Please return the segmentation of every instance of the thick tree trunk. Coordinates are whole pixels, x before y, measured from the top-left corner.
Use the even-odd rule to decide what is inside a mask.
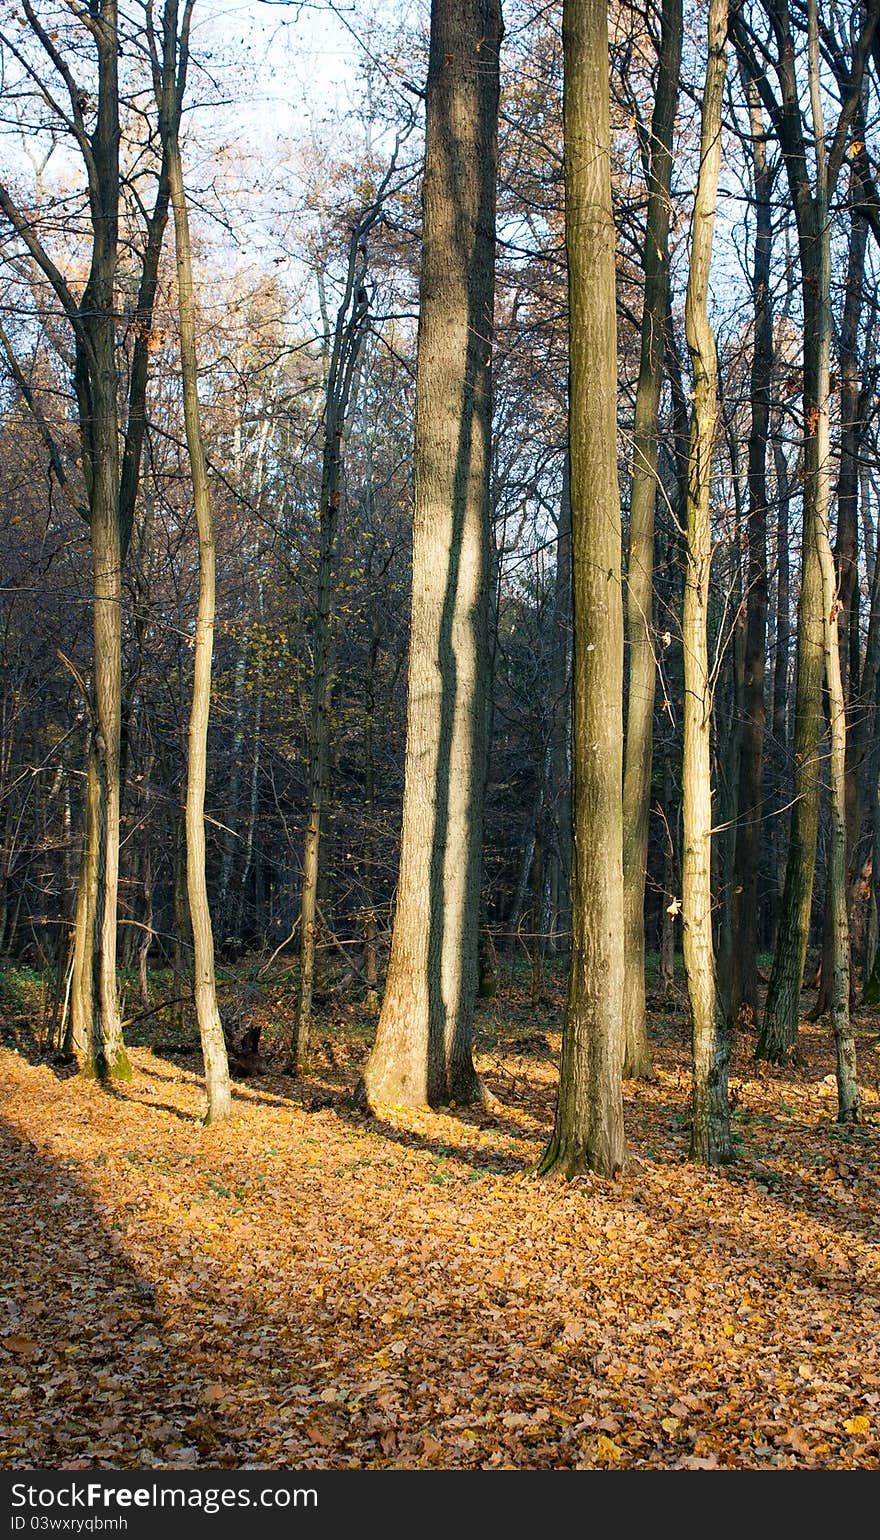
[[[665,0],[662,10],[659,71],[651,128],[647,220],[643,260],[645,279],[640,368],[635,403],[627,587],[627,640],[629,648],[629,684],[623,800],[624,838],[624,1016],[626,1035],[624,1076],[653,1079],[645,1011],[645,931],[644,914],[649,825],[656,670],[653,625],[654,532],[657,485],[658,416],[663,376],[668,298],[668,240],[671,200],[672,145],[678,98],[682,40],[682,0]]]
[[[732,1159],[727,1088],[727,1030],[717,998],[712,930],[711,854],[712,805],[710,760],[711,690],[708,651],[708,607],[711,554],[710,493],[712,461],[717,415],[717,370],[715,340],[707,316],[707,297],[721,151],[721,111],[726,64],[727,0],[710,0],[708,21],[709,55],[702,109],[700,163],[694,210],[686,307],[686,330],[694,377],[687,516],[687,559],[683,613],[684,701],[683,805],[684,836],[682,917],[684,956],[693,1029],[693,1071],[691,1159],[712,1164]]]
[[[624,914],[622,780],[623,607],[621,585],[621,528],[617,462],[617,347],[615,289],[615,237],[611,198],[609,99],[608,12],[603,0],[565,0],[563,18],[566,235],[569,281],[571,515],[573,572],[573,785],[572,951],[554,1131],[537,1172],[572,1177],[590,1168],[609,1177],[626,1167],[621,1078],[624,1051],[622,930]]]
[[[471,1103],[484,1095],[471,1058],[477,972],[486,717],[491,386],[495,243],[496,151],[501,15],[497,0],[433,0],[426,108],[423,247],[416,394],[415,462],[416,482],[405,786],[400,873],[390,961],[376,1041],[365,1069],[362,1089],[369,1103]]]

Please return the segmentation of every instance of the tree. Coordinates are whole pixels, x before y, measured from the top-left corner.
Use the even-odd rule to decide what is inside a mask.
[[[731,1024],[743,1013],[752,1023],[758,1020],[757,972],[758,902],[764,734],[766,715],[764,682],[768,599],[767,554],[767,463],[773,359],[773,313],[770,287],[772,246],[772,195],[775,171],[769,160],[758,88],[740,51],[740,70],[748,107],[749,141],[755,214],[755,232],[751,279],[754,326],[750,382],[750,423],[748,445],[748,502],[745,642],[740,707],[741,727],[734,854],[732,920],[734,941],[730,954],[731,965],[726,1006]]]
[[[692,1018],[693,1064],[691,1159],[713,1164],[731,1159],[727,1076],[727,1034],[717,994],[712,925],[711,846],[712,841],[711,734],[712,693],[708,651],[708,602],[712,551],[710,507],[712,461],[718,413],[716,346],[706,308],[721,154],[721,128],[729,0],[710,0],[708,19],[708,58],[701,112],[700,163],[693,217],[686,308],[686,335],[693,373],[693,401],[689,455],[685,584],[682,625],[684,670],[683,831],[684,836],[682,906],[684,956]]]
[[[296,1070],[301,1069],[308,1053],[314,986],[321,839],[328,789],[334,662],[333,613],[338,560],[338,531],[343,495],[345,438],[349,411],[356,390],[363,344],[370,323],[367,278],[367,240],[380,215],[396,161],[396,153],[375,195],[357,219],[349,237],[345,284],[335,323],[327,373],[325,405],[323,457],[319,515],[320,536],[309,749],[308,818],[305,835],[300,923],[300,976],[291,1060]]]
[[[405,783],[400,872],[388,975],[375,1043],[364,1071],[361,1093],[369,1103],[473,1102],[484,1095],[472,1059],[473,1010],[476,990],[486,714],[488,538],[497,132],[501,14],[497,0],[433,0],[426,105],[422,264],[416,393],[415,456],[416,479]]]
[[[198,608],[194,646],[194,670],[189,742],[186,808],[187,883],[194,952],[194,994],[204,1062],[207,1103],[206,1122],[211,1123],[232,1115],[232,1104],[226,1046],[217,1003],[213,935],[206,880],[204,803],[207,772],[207,736],[210,708],[213,643],[216,604],[215,547],[210,491],[201,432],[191,243],[179,135],[189,59],[189,43],[194,0],[186,0],[178,32],[178,0],[164,0],[161,55],[151,31],[150,44],[161,135],[174,219],[181,363],[185,429],[198,534],[199,564]]]
[[[621,585],[621,522],[617,467],[617,338],[615,288],[615,236],[611,197],[609,74],[607,7],[599,0],[565,0],[563,16],[566,233],[569,279],[570,412],[569,424],[573,590],[572,820],[573,827],[571,960],[554,1132],[537,1168],[539,1175],[560,1174],[570,1178],[589,1168],[609,1177],[626,1166],[621,1079],[623,1060],[623,843],[622,784],[623,607]]]
[[[89,525],[93,584],[93,675],[85,691],[90,722],[84,832],[76,908],[70,1045],[83,1071],[100,1076],[126,1077],[131,1073],[123,1042],[116,989],[122,691],[122,570],[132,531],[145,427],[145,403],[150,339],[161,249],[168,209],[168,186],[164,167],[159,166],[153,210],[147,218],[134,317],[135,342],[128,384],[128,414],[120,453],[117,276],[119,256],[120,164],[119,14],[116,0],[99,0],[59,26],[44,24],[31,0],[23,0],[24,18],[43,58],[46,79],[24,53],[25,45],[9,36],[4,41],[49,120],[39,126],[74,143],[85,171],[90,247],[87,278],[78,299],[76,258],[67,277],[34,222],[3,183],[0,187],[0,211],[73,335],[72,372],[80,435],[85,514]],[[36,409],[37,422],[49,444],[53,467],[63,484],[71,482],[44,414]]]
[[[662,10],[658,75],[647,157],[648,202],[644,248],[645,291],[641,335],[641,356],[635,403],[627,590],[627,636],[630,664],[623,801],[625,910],[624,931],[625,966],[624,1015],[626,1030],[624,1075],[650,1079],[652,1071],[645,1016],[645,887],[648,847],[656,670],[653,634],[654,526],[657,491],[658,418],[664,367],[669,280],[668,240],[671,205],[672,145],[678,98],[682,42],[682,9],[680,0],[665,0]]]
[[[736,39],[779,140],[797,223],[804,333],[803,354],[804,480],[802,577],[798,602],[796,697],[794,731],[795,793],[777,943],[757,1053],[777,1062],[785,1057],[796,1040],[803,973],[810,922],[819,810],[819,727],[823,666],[829,662],[824,613],[827,579],[823,572],[823,548],[828,539],[829,477],[827,446],[829,375],[826,332],[829,313],[830,246],[826,262],[825,243],[830,236],[822,217],[830,210],[852,123],[859,108],[864,70],[880,9],[875,2],[868,7],[854,43],[840,110],[818,186],[812,184],[794,34],[787,0],[762,0],[777,51],[770,57],[779,87],[779,96],[773,92],[768,69],[756,59],[752,32],[739,12],[732,15]],[[845,734],[845,721],[832,712],[832,730]],[[820,92],[817,58],[811,95]]]
[[[831,1018],[837,1053],[838,1121],[859,1122],[860,1102],[857,1079],[855,1045],[849,1013],[850,971],[847,889],[846,767],[846,707],[840,658],[838,578],[829,531],[830,467],[831,242],[829,218],[829,167],[826,149],[819,69],[819,38],[817,0],[808,0],[808,70],[815,159],[815,192],[818,288],[816,326],[816,382],[817,388],[815,530],[821,576],[824,663],[830,730],[830,805],[831,827],[828,881],[828,909],[831,926]]]

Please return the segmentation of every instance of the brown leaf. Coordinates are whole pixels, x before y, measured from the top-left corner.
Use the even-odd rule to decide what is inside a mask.
[[[40,1350],[38,1343],[30,1338],[18,1335],[13,1335],[0,1339],[0,1345],[9,1352],[22,1357],[35,1357]]]

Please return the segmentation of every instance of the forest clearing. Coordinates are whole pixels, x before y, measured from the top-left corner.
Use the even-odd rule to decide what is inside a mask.
[[[834,1122],[833,1051],[824,1026],[804,1025],[797,1070],[755,1066],[751,1039],[736,1044],[730,1069],[737,1164],[718,1173],[687,1163],[688,1035],[680,1008],[651,1019],[658,1080],[628,1088],[625,1106],[634,1168],[617,1182],[592,1176],[549,1188],[528,1178],[552,1127],[562,990],[536,1016],[527,990],[512,983],[478,1013],[477,1064],[498,1101],[497,1111],[398,1109],[370,1118],[346,1106],[370,1039],[358,1019],[323,1021],[312,1074],[293,1084],[270,1045],[258,1073],[234,1085],[235,1119],[220,1129],[201,1127],[204,1093],[193,1056],[133,1047],[133,1079],[110,1095],[7,1047],[0,1052],[6,1253],[0,1362],[3,1462],[26,1466],[382,1468],[880,1468],[880,1171],[875,1120],[880,1118],[880,1037],[871,1015],[857,1019],[867,1123],[854,1129]]]

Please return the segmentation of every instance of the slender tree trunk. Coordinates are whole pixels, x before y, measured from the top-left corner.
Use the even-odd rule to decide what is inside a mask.
[[[300,933],[300,977],[293,1051],[293,1067],[301,1072],[307,1059],[311,1029],[317,933],[317,911],[322,827],[327,799],[333,679],[332,601],[335,583],[337,534],[341,497],[343,424],[328,398],[327,433],[321,501],[321,541],[318,576],[318,609],[316,618],[310,730],[309,807],[304,846]]]
[[[828,886],[831,935],[831,1018],[837,1054],[838,1119],[842,1122],[859,1122],[860,1114],[855,1045],[850,1018],[850,970],[847,886],[846,749],[846,704],[840,657],[838,576],[831,546],[829,524],[830,494],[830,445],[831,241],[829,222],[828,179],[819,78],[819,44],[817,0],[808,0],[809,74],[816,161],[816,190],[818,293],[816,384],[816,537],[821,571],[824,654],[831,741],[830,768],[830,837]]]
[[[678,99],[683,27],[681,0],[666,0],[662,7],[659,71],[651,128],[647,218],[643,260],[645,279],[640,368],[635,400],[627,596],[627,638],[629,649],[629,684],[623,800],[624,840],[624,1015],[626,1035],[624,1076],[653,1079],[645,1009],[645,888],[648,848],[656,670],[653,628],[654,531],[657,488],[658,417],[664,365],[669,276],[668,236],[671,204],[672,143]]]
[[[229,782],[226,821],[234,827],[238,817],[241,774],[241,759],[244,741],[244,718],[245,688],[249,650],[247,639],[243,639],[240,646],[234,674],[234,718],[231,773]],[[230,891],[237,841],[235,832],[227,832],[224,836],[219,882],[217,892],[216,909],[223,935],[229,937],[231,917]]]
[[[687,560],[683,613],[684,703],[683,805],[684,833],[683,884],[683,944],[693,1032],[693,1073],[691,1159],[712,1165],[732,1159],[727,1088],[727,1030],[717,997],[712,930],[711,854],[712,805],[710,761],[711,691],[708,651],[708,610],[711,545],[710,497],[712,460],[717,418],[717,369],[715,341],[707,315],[707,297],[721,152],[721,111],[726,64],[727,0],[710,0],[708,20],[709,54],[702,108],[700,166],[693,220],[685,327],[694,376],[687,518]]]
[[[304,844],[300,932],[300,976],[290,1064],[295,1072],[301,1071],[308,1057],[314,990],[322,831],[328,795],[334,662],[333,615],[338,554],[338,534],[344,480],[344,440],[348,408],[356,382],[367,314],[367,293],[365,285],[366,234],[380,207],[378,201],[355,228],[350,241],[347,285],[337,316],[326,386],[325,427],[320,505],[320,541],[309,744],[308,816]]]
[[[92,262],[80,309],[81,323],[76,345],[76,386],[91,529],[94,659],[85,825],[75,932],[75,957],[72,993],[72,1048],[82,1071],[93,1076],[129,1078],[131,1070],[123,1042],[116,987],[116,965],[119,846],[122,647],[122,571],[123,549],[119,502],[120,482],[114,306],[119,206],[119,114],[117,11],[115,0],[106,0],[94,35],[98,50],[98,117],[91,145],[94,169],[91,179],[93,239]]]
[[[853,55],[843,109],[832,144],[833,161],[817,177],[816,190],[811,184],[795,46],[787,0],[763,0],[779,49],[774,65],[780,83],[781,102],[772,96],[766,70],[754,61],[751,39],[738,14],[734,12],[737,43],[750,58],[752,73],[779,136],[797,222],[801,278],[803,321],[804,486],[803,491],[803,568],[798,606],[796,694],[794,732],[794,796],[785,882],[774,962],[756,1054],[777,1062],[784,1060],[796,1042],[803,972],[810,926],[819,808],[819,736],[822,675],[828,659],[823,589],[828,585],[822,562],[828,527],[828,471],[822,457],[823,413],[827,419],[825,338],[827,300],[823,291],[823,242],[827,236],[827,215],[847,141],[847,130],[858,107],[863,69],[877,20],[877,7],[867,9]],[[819,105],[818,79],[810,90],[815,114]],[[845,734],[844,719],[834,729]]]
[[[557,533],[551,676],[550,792],[552,823],[552,840],[548,854],[551,862],[551,887],[552,941],[554,952],[562,941],[562,950],[569,951],[567,932],[570,926],[569,898],[571,869],[571,815],[569,749],[571,710],[571,617],[572,595],[570,471],[567,453],[564,464]]]
[[[544,963],[546,947],[546,939],[543,933],[543,904],[545,873],[545,822],[543,797],[538,802],[535,824],[534,852],[532,865],[531,944],[529,949],[531,957],[531,996],[533,1005],[538,1006],[542,1003],[544,994]]]
[[[175,1005],[173,1018],[176,1029],[181,1032],[187,1017],[188,997],[190,986],[190,958],[192,950],[191,924],[187,893],[186,868],[186,825],[185,809],[186,787],[181,785],[175,811],[174,836],[174,858],[172,900],[173,940],[173,969]]]
[[[256,659],[256,676],[253,705],[252,749],[250,760],[248,815],[244,838],[244,848],[240,873],[237,883],[237,896],[235,910],[234,935],[243,942],[248,928],[246,921],[246,907],[248,900],[248,886],[254,858],[254,847],[258,810],[258,799],[265,684],[265,664],[263,648],[258,648]],[[257,613],[261,627],[264,619],[263,580],[259,579],[257,583]]]
[[[189,728],[186,815],[187,885],[194,949],[194,995],[204,1063],[207,1106],[205,1122],[211,1124],[232,1114],[232,1103],[226,1045],[216,997],[213,932],[207,891],[204,804],[207,773],[207,749],[215,611],[215,545],[210,495],[201,433],[191,249],[188,215],[178,134],[186,74],[191,0],[185,6],[182,36],[178,38],[178,0],[166,0],[163,22],[163,87],[159,102],[162,137],[168,169],[170,194],[174,219],[181,365],[186,441],[191,472],[199,551],[199,579],[192,705]]]
[[[822,578],[818,555],[817,518],[819,384],[818,365],[818,255],[815,238],[801,253],[804,264],[804,411],[805,415],[803,567],[797,613],[797,666],[793,744],[794,766],[794,793],[786,870],[776,948],[757,1055],[778,1062],[783,1061],[796,1041],[800,1009],[800,997],[809,931],[818,826],[819,775],[818,768],[820,700],[823,661]]]
[[[369,651],[364,728],[365,790],[363,861],[365,894],[364,913],[364,971],[367,982],[367,1010],[372,1014],[379,1010],[377,932],[374,890],[375,886],[376,816],[374,737],[377,662],[381,632],[374,628]]]
[[[776,563],[775,648],[773,665],[771,735],[775,763],[781,780],[787,787],[789,776],[788,709],[789,691],[790,619],[790,568],[789,545],[790,515],[790,483],[787,460],[777,426],[772,438],[777,508],[776,533]],[[782,810],[774,812],[772,828],[773,873],[774,881],[771,931],[773,948],[775,952],[786,862],[786,833],[789,819]]]
[[[767,560],[767,456],[773,357],[773,317],[770,286],[772,243],[772,171],[768,163],[764,124],[757,87],[741,54],[740,67],[748,101],[755,216],[755,243],[752,274],[754,329],[750,390],[751,419],[748,449],[748,546],[745,649],[733,880],[733,932],[728,1009],[731,1025],[741,1018],[752,1024],[758,1021],[757,964],[759,907],[758,878],[761,861],[762,787],[765,719],[765,665],[768,595]]]
[[[663,757],[663,802],[664,832],[663,887],[659,968],[659,981],[660,991],[664,999],[668,999],[675,989],[675,925],[676,901],[678,890],[672,815],[672,779],[668,748],[664,748]]]
[[[565,0],[563,18],[566,239],[569,281],[571,515],[573,574],[573,785],[572,947],[554,1132],[537,1168],[540,1174],[576,1175],[589,1168],[609,1177],[626,1167],[621,1077],[624,1051],[623,978],[623,606],[621,586],[621,528],[617,462],[617,345],[615,291],[615,235],[611,198],[608,15],[604,0]]]
[[[473,1102],[484,1096],[472,1059],[473,1011],[477,984],[488,651],[489,499],[497,134],[501,13],[497,0],[433,0],[426,106],[423,245],[416,393],[415,463],[416,482],[405,786],[399,886],[388,975],[375,1044],[365,1069],[362,1091],[369,1103]]]

